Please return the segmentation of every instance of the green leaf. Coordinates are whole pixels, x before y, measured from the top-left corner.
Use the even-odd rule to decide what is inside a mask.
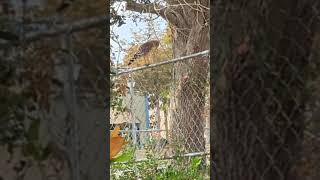
[[[134,150],[132,149],[130,150],[129,150],[125,152],[124,152],[113,160],[112,162],[124,162],[132,160],[134,156]]]
[[[192,163],[190,164],[192,164],[192,168],[194,169],[198,168],[201,163],[202,159],[202,157],[196,157],[192,159]]]

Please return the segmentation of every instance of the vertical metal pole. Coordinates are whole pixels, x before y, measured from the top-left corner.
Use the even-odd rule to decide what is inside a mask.
[[[157,117],[156,115],[157,119],[157,129],[160,129],[161,122],[160,109],[160,101],[159,98],[156,102],[156,113]]]
[[[145,105],[146,119],[146,129],[149,129],[150,127],[149,112],[149,103],[147,94],[145,94]]]
[[[168,114],[169,113],[165,113],[164,117],[165,115],[164,119],[165,117],[165,130],[166,136],[166,140],[170,139],[169,138],[168,129],[169,131],[168,124],[168,116],[167,118]],[[164,111],[167,112],[167,110]]]
[[[136,120],[133,108],[133,103],[134,93],[133,80],[131,74],[129,76],[129,82],[130,80],[129,86],[130,84],[129,88],[130,96],[130,107],[132,118],[132,128],[133,142],[136,146],[137,142],[137,133]]]
[[[148,95],[146,92],[144,96],[145,100],[145,130],[148,130],[150,127],[149,110],[149,106]],[[149,139],[149,133],[145,133],[142,137],[143,137],[142,144],[141,143],[141,148],[143,148],[144,144],[146,141],[146,139]],[[140,136],[141,138],[141,135]]]
[[[71,37],[70,39],[71,34],[66,34],[63,38],[63,42],[62,46],[67,52],[67,62],[66,60],[67,66],[67,82],[64,89],[65,93],[65,99],[67,107],[67,109],[69,113],[70,127],[69,127],[71,131],[70,138],[70,149],[69,154],[72,158],[72,179],[75,180],[80,180],[80,173],[79,152],[79,148],[78,121],[79,119],[77,115],[77,110],[76,94],[74,80],[74,59],[72,55],[71,44]]]

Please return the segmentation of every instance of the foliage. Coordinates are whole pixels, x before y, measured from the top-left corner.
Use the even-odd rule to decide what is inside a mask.
[[[127,162],[133,159],[134,155],[134,148],[132,147],[128,147],[124,149],[126,150],[120,155],[111,160],[111,162]]]
[[[24,136],[24,126],[23,121],[25,117],[25,116],[23,112],[23,103],[24,99],[20,96],[15,93],[9,91],[6,87],[0,86],[0,131],[1,129],[0,136],[0,144],[6,143],[11,144],[13,144]]]
[[[13,87],[12,81],[14,78],[14,70],[10,73],[5,73],[8,68],[6,62],[8,61],[3,60],[0,65],[4,71],[0,79],[4,84],[0,86],[0,145],[6,144],[8,148],[8,152],[12,154],[14,147],[22,147],[24,155],[38,160],[45,160],[50,152],[46,151],[46,147],[42,147],[39,142],[39,135],[40,119],[34,117],[28,114],[25,109],[29,110],[34,108],[29,98],[22,95],[24,94],[15,92]],[[25,122],[30,122],[30,127],[26,126]],[[1,79],[4,78],[5,82]]]
[[[111,179],[141,179],[154,180],[152,179],[163,180],[169,179],[176,180],[200,180],[209,179],[208,174],[208,167],[204,165],[205,157],[199,157],[185,158],[178,155],[173,159],[161,160],[157,159],[156,154],[154,149],[150,148],[154,142],[151,140],[147,146],[146,151],[147,149],[146,155],[147,159],[143,161],[135,162],[134,159],[131,159],[126,162],[118,163],[113,163],[111,166]],[[127,149],[126,151],[130,152],[133,149]]]

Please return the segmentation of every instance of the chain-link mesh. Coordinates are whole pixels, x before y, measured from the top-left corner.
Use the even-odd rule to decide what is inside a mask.
[[[215,159],[217,166],[213,176],[217,179],[230,180],[239,179],[252,180],[275,179],[279,180],[304,179],[319,179],[319,125],[319,118],[314,116],[314,111],[318,107],[313,103],[319,101],[319,75],[319,56],[317,56],[320,47],[319,42],[319,5],[319,1],[245,1],[223,1],[216,1],[214,5],[213,30],[214,35],[213,70],[213,116],[214,124],[213,131],[215,146]],[[314,118],[312,123],[307,115],[311,113]],[[314,132],[309,132],[309,128],[313,128]]]
[[[114,90],[111,99],[115,102],[111,108],[111,128],[119,125],[123,133],[129,136],[130,143],[137,147],[136,154],[136,159],[141,159],[146,158],[145,154],[146,148],[152,147],[157,150],[157,156],[160,158],[166,158],[171,157],[180,153],[208,153],[209,149],[209,71],[207,51],[190,60],[190,58],[177,61],[169,61],[165,63],[152,64],[144,67],[126,70],[126,73],[119,73],[113,77],[112,81]],[[178,75],[177,66],[184,66],[185,75]],[[201,68],[198,72],[204,73],[194,74],[190,73],[192,68]]]

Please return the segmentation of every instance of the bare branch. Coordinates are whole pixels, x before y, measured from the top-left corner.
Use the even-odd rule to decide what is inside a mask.
[[[160,5],[155,3],[147,4],[142,4],[131,1],[127,1],[126,8],[126,10],[142,13],[149,13],[159,15],[164,19],[170,23],[175,24],[177,24],[177,20],[176,16],[173,15],[173,12],[171,8],[169,11],[169,9]]]
[[[165,7],[163,7],[155,3],[147,4],[143,4],[137,3],[133,1],[127,1],[126,5],[126,9],[132,11],[142,13],[150,13],[159,15],[165,18],[164,15],[164,13]]]

